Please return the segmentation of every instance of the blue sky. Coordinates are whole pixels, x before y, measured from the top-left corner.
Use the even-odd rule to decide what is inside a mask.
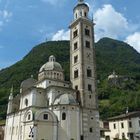
[[[72,11],[74,6],[78,0],[0,0],[0,69],[4,68],[11,65],[20,60],[36,45],[47,40],[69,40],[69,35],[68,24],[72,21],[73,17]],[[128,43],[133,46],[136,50],[140,52],[140,9],[139,11],[140,0],[85,0],[85,2],[89,3],[90,7],[90,17],[93,13],[94,20],[96,24],[95,29],[95,35],[96,41],[103,37],[110,37],[116,39],[122,40]]]

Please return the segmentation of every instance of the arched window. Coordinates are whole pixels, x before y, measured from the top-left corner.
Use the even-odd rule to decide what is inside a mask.
[[[59,73],[57,73],[57,79],[59,79]]]
[[[62,113],[62,120],[66,120],[66,113]]]
[[[29,121],[31,119],[31,115],[29,113],[28,118]]]
[[[82,11],[80,11],[80,16],[82,16]]]
[[[26,97],[25,101],[25,105],[28,106],[28,99]]]
[[[85,17],[87,17],[87,13],[86,12],[84,13]]]
[[[75,17],[77,20],[77,14],[76,12]]]

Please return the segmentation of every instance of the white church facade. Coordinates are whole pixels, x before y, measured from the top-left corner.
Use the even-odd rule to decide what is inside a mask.
[[[70,82],[66,82],[64,77],[64,72],[62,66],[58,63],[53,55],[49,57],[49,61],[44,64],[40,69],[38,75],[38,80],[36,80],[32,77],[22,82],[20,88],[20,94],[13,98],[13,91],[12,89],[9,98],[6,121],[5,132],[4,140],[100,140],[99,121],[99,116],[97,99],[96,86],[95,56],[94,49],[94,32],[93,28],[94,24],[93,21],[88,18],[89,7],[83,0],[79,0],[77,5],[74,8],[74,21],[69,25],[70,31]]]

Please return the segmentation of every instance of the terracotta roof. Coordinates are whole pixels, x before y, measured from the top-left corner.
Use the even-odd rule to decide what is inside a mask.
[[[124,114],[123,114],[116,116],[112,117],[108,119],[109,121],[114,120],[126,119],[129,118],[140,117],[140,111],[134,111],[136,112],[132,112]]]

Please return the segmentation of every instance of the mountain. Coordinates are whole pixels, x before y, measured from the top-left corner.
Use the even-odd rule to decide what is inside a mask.
[[[11,86],[13,85],[14,87],[14,93],[15,95],[19,93],[19,91],[20,83],[27,78],[29,78],[32,74],[36,79],[40,67],[45,63],[48,61],[48,57],[53,54],[56,58],[59,63],[61,63],[65,71],[66,80],[69,80],[69,50],[70,45],[69,41],[49,41],[36,46],[20,61],[13,65],[7,68],[0,71],[0,114],[1,118],[5,117],[6,106]],[[99,95],[102,97],[102,95],[106,89],[105,87],[104,81],[110,73],[114,70],[121,75],[125,75],[139,78],[140,72],[139,74],[140,66],[140,54],[133,49],[132,47],[125,43],[120,41],[115,40],[108,38],[103,38],[96,43],[96,48],[95,46],[96,51],[97,71],[97,75],[99,82],[100,80],[99,89]],[[100,103],[101,113],[103,117],[108,117],[104,114],[103,110],[104,112],[106,105],[105,103],[107,102],[107,105],[111,105],[108,102],[110,101],[111,96],[108,96],[108,98],[100,98],[99,97],[101,104]],[[118,113],[122,111],[122,109],[118,109]],[[115,115],[111,113],[110,113],[109,112],[110,116]],[[111,110],[105,110],[108,112]]]

